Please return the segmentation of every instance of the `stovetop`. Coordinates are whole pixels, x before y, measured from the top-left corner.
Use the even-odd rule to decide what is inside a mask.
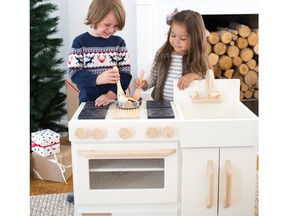
[[[170,101],[155,101],[150,100],[146,101],[146,108],[145,112],[147,112],[147,118],[150,119],[171,119],[175,118],[174,112],[172,108],[171,103]],[[78,119],[87,119],[85,120],[93,119],[105,119],[108,111],[110,107],[114,107],[112,106],[116,104],[112,104],[105,106],[95,107],[95,102],[93,101],[88,101],[83,108],[78,116]]]

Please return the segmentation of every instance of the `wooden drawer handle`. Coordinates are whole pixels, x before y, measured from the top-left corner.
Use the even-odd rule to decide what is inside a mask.
[[[208,182],[208,197],[207,199],[206,208],[211,208],[213,204],[213,199],[214,183],[214,173],[213,162],[212,160],[208,160],[207,165]]]
[[[232,171],[231,164],[230,160],[227,160],[225,163],[226,180],[226,191],[225,193],[226,197],[224,199],[224,207],[226,208],[230,207],[231,203],[231,195],[232,179]]]

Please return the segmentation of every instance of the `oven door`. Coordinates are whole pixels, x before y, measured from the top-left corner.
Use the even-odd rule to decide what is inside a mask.
[[[128,204],[139,203],[175,203],[178,199],[178,143],[153,143],[113,144],[74,144],[72,145],[73,157],[73,173],[74,195],[75,203],[80,204],[101,204],[124,203]]]

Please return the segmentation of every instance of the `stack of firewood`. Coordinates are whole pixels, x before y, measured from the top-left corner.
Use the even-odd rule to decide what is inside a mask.
[[[217,27],[217,31],[210,32],[207,36],[208,44],[207,42],[207,47],[209,55],[209,62],[213,65],[214,69],[215,78],[240,79],[240,83],[241,87],[240,92],[240,100],[246,99],[250,99],[254,98],[258,99],[258,66],[258,29],[251,29],[249,26],[235,22],[231,22],[228,27]]]

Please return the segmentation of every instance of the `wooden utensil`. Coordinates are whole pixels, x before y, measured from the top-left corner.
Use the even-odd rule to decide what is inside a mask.
[[[123,102],[127,102],[128,100],[125,96],[125,94],[122,88],[120,80],[117,82],[117,101]],[[115,66],[112,68],[117,70],[119,69]]]
[[[136,88],[133,95],[133,98],[137,101],[140,99],[141,95],[141,89],[140,88]],[[141,70],[140,73],[139,78],[140,82],[141,82],[144,76],[144,70]]]

